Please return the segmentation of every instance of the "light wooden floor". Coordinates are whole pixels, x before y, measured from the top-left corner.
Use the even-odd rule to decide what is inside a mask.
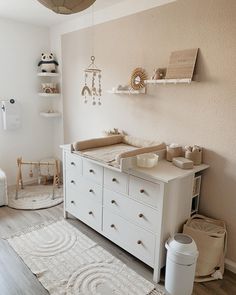
[[[42,286],[35,277],[11,248],[6,241],[0,240],[0,295],[46,295],[48,293]],[[48,209],[33,211],[16,210],[6,207],[0,207],[0,238],[9,236],[26,228],[52,220],[57,220],[63,216],[62,211],[62,206],[61,205]],[[152,269],[147,266],[138,260],[82,223],[75,219],[67,220],[85,234],[125,263],[148,280],[152,281]],[[204,283],[195,283],[193,295],[232,295],[236,294],[236,275],[230,272],[226,271],[223,280]],[[163,286],[163,281],[161,283]]]

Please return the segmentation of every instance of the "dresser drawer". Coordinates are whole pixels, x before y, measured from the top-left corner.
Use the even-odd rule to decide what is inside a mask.
[[[103,191],[102,186],[91,181],[89,181],[83,177],[81,180],[80,186],[81,194],[82,194],[84,198],[90,199],[92,201],[96,201],[102,203],[102,193]]]
[[[104,207],[103,212],[103,229],[105,236],[144,262],[152,267],[153,267],[154,263],[155,243],[155,235],[150,233],[139,227],[131,223],[115,214],[110,213],[108,209]]]
[[[112,211],[121,216],[148,230],[152,231],[156,233],[158,229],[158,225],[160,222],[160,215],[157,210],[151,208],[143,204],[137,202],[125,196],[111,191],[104,188],[104,206],[110,211]]]
[[[157,208],[160,206],[162,194],[161,187],[161,185],[157,183],[153,183],[139,178],[138,177],[130,176],[129,189],[129,195],[133,198],[137,200],[150,205]]]
[[[93,201],[102,203],[102,186],[99,185],[93,182],[88,180],[81,176],[79,179],[73,178],[69,178],[71,177],[66,178],[66,195],[70,194],[74,194],[75,191],[76,193],[78,198],[82,201],[83,199],[87,199]]]
[[[111,189],[111,190],[123,193],[127,193],[128,191],[128,175],[124,173],[119,172],[109,169],[104,168],[104,186]]]
[[[102,206],[100,203],[91,201],[92,200],[87,199],[79,192],[73,188],[69,187],[71,188],[67,191],[66,204],[66,210],[74,216],[82,221],[91,227],[99,231],[101,231],[102,227]]]
[[[99,184],[103,184],[103,167],[96,164],[88,160],[83,159],[83,176]]]
[[[82,174],[82,159],[78,156],[71,153],[66,153],[66,167],[65,165],[66,173],[66,178],[71,178],[78,179]]]

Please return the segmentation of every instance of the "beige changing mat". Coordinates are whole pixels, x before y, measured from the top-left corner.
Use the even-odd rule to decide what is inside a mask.
[[[97,138],[83,141],[75,142],[72,146],[74,153],[82,154],[84,156],[94,160],[108,164],[115,167],[119,167],[122,158],[132,157],[142,153],[154,152],[165,149],[166,147],[165,143],[161,143],[156,141],[152,141],[144,140],[129,136],[115,135],[101,138]]]

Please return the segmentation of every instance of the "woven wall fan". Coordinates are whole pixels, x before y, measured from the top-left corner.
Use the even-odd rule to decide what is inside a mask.
[[[61,14],[72,14],[77,13],[86,9],[92,5],[96,0],[38,0],[38,2],[39,2],[43,5],[56,13]]]
[[[134,90],[139,90],[145,87],[145,82],[143,81],[147,80],[147,76],[146,71],[142,68],[138,68],[134,69],[131,75],[130,84],[131,88]]]

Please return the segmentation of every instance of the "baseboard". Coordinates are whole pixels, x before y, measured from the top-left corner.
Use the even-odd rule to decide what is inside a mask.
[[[230,272],[236,273],[236,263],[231,260],[226,258],[225,261],[225,267],[226,269],[232,271]]]

